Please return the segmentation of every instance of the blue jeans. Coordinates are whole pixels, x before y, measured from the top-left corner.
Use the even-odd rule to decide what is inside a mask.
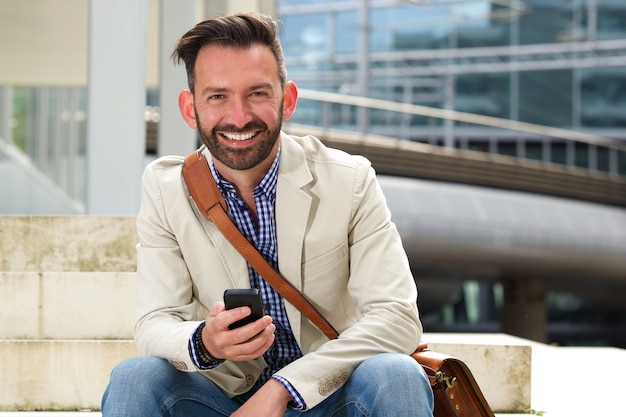
[[[110,383],[103,396],[102,407],[102,417],[177,416],[192,417],[197,416],[216,417],[229,416],[254,393],[251,392],[231,399],[208,379],[198,373],[180,372],[165,360],[153,357],[134,357],[121,362],[112,372]],[[379,417],[432,417],[433,396],[428,379],[421,367],[409,355],[393,354],[379,354],[363,362],[353,373],[346,384],[322,402],[304,413],[290,410],[283,415],[293,417],[303,415],[313,417],[356,417],[360,416]]]

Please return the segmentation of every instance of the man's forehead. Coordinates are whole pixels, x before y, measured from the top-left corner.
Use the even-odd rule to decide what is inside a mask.
[[[213,79],[217,76],[222,76],[240,81],[246,78],[254,78],[254,74],[265,74],[264,79],[250,80],[251,85],[267,83],[276,81],[280,82],[279,76],[278,65],[273,55],[268,47],[260,44],[253,45],[249,48],[233,47],[227,47],[216,45],[208,45],[204,47],[199,51],[194,70],[197,82],[205,75],[212,78],[212,80],[205,80],[215,88],[228,88],[228,86],[219,84],[218,80]]]
[[[202,55],[219,54],[231,53],[236,54],[248,54],[246,53],[254,54],[266,54],[273,57],[271,50],[267,45],[257,42],[246,45],[228,45],[212,42],[206,44],[199,49],[198,56]]]

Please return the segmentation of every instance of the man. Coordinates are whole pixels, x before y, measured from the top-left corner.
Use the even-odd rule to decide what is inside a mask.
[[[186,65],[190,90],[179,93],[179,106],[184,121],[200,133],[209,166],[236,225],[271,264],[302,292],[340,333],[339,339],[330,340],[262,280],[211,222],[205,220],[190,197],[181,175],[182,157],[163,157],[146,167],[143,179],[143,201],[137,221],[139,240],[137,252],[138,305],[135,338],[142,357],[128,359],[115,368],[103,400],[103,416],[281,416],[304,412],[314,416],[432,416],[432,393],[423,369],[409,356],[423,335],[416,305],[417,292],[402,245],[372,168],[365,159],[327,148],[314,137],[293,137],[281,132],[282,121],[290,118],[296,108],[297,88],[287,77],[275,23],[263,15],[241,14],[202,21],[180,39],[173,56]],[[259,288],[269,315],[232,331],[228,326],[251,313],[249,308],[226,310],[221,296],[226,288]]]

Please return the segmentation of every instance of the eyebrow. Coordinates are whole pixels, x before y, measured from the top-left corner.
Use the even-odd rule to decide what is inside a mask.
[[[230,91],[226,88],[218,87],[207,87],[203,89],[201,93],[201,96],[204,96],[217,93],[224,93]]]
[[[224,87],[213,87],[209,86],[202,90],[202,96],[213,94],[220,94],[228,92],[232,90]],[[251,86],[245,89],[248,91],[253,91],[261,89],[268,89],[273,90],[273,85],[269,82],[263,82]]]

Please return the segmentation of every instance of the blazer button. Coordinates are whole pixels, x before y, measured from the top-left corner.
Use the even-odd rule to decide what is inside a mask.
[[[255,378],[251,375],[246,375],[246,382],[247,386],[252,386],[255,382]]]

